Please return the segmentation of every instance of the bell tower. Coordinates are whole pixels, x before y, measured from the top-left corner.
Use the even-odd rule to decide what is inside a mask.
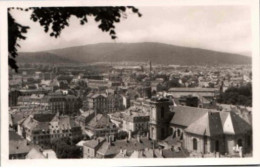
[[[154,140],[161,140],[165,138],[169,135],[169,124],[173,114],[174,113],[170,112],[170,107],[168,107],[172,104],[169,98],[154,98],[149,101],[151,109],[150,113],[149,132],[150,138]]]

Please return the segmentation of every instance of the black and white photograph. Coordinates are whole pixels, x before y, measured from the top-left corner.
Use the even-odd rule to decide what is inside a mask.
[[[1,32],[1,46],[1,153],[2,159],[11,164],[22,160],[28,163],[41,160],[45,163],[57,160],[79,160],[85,163],[96,161],[101,163],[105,160],[111,162],[122,161],[132,166],[131,159],[145,162],[145,159],[160,160],[160,164],[167,165],[181,164],[190,165],[189,158],[198,164],[226,164],[218,159],[230,160],[234,164],[251,164],[256,164],[255,160],[259,155],[259,146],[257,140],[256,117],[259,110],[255,97],[259,83],[259,49],[258,37],[259,25],[254,21],[260,17],[253,14],[258,11],[259,2],[253,1],[209,1],[177,3],[170,1],[151,5],[142,1],[138,3],[94,3],[70,3],[59,1],[52,6],[37,2],[13,3],[5,3],[1,16],[5,16],[6,26]],[[155,164],[146,161],[146,165],[151,166]],[[177,159],[185,159],[180,164]],[[207,159],[214,161],[206,163]]]

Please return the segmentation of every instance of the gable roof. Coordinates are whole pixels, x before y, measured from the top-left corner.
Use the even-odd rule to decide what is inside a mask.
[[[9,130],[9,140],[12,141],[10,140],[17,141],[22,140],[24,139],[13,130]]]
[[[141,143],[139,142],[135,139],[133,139],[128,142],[127,142],[124,140],[118,140],[114,142],[113,141],[111,145],[109,142],[105,141],[102,145],[98,150],[97,153],[98,153],[105,156],[111,155],[115,155],[119,153],[120,151],[120,149],[124,149],[128,152],[132,153],[135,150],[141,150],[147,148],[152,148],[153,146],[153,145],[152,141],[151,141],[146,138],[139,138],[141,139]]]
[[[25,127],[30,129],[31,130],[48,130],[49,126],[48,122],[40,122],[34,119],[33,116],[29,115],[31,116],[29,116],[24,120],[20,123]]]
[[[110,123],[109,117],[106,115],[100,114],[98,114],[90,120],[87,124],[87,126],[89,126],[95,128],[101,128],[109,126],[110,128],[113,124],[114,125],[111,121]]]
[[[234,112],[220,112],[221,120],[223,126],[224,132],[224,133],[228,134],[232,134],[234,135],[239,134],[243,134],[248,132],[252,130],[252,128],[250,124],[243,119],[237,114]]]
[[[83,146],[86,146],[91,148],[94,149],[99,145],[101,145],[105,140],[105,138],[103,137],[99,137],[98,139],[94,139],[85,141],[83,144]]]
[[[51,124],[52,126],[55,125],[56,127],[56,129],[70,129],[74,127],[78,127],[78,126],[74,120],[69,116],[66,115],[62,116],[61,116],[57,113],[54,117],[50,122],[50,126]]]
[[[30,151],[31,147],[32,146],[27,145],[27,143],[25,139],[24,139],[20,136],[13,130],[10,130],[9,133],[9,155],[16,154],[21,154],[28,153]]]
[[[208,112],[210,110],[206,109],[198,108],[186,106],[177,106],[173,108],[174,115],[170,123],[172,124],[179,125],[185,127],[187,127],[195,121],[197,120]]]
[[[39,150],[34,147],[33,147],[26,156],[26,159],[46,159],[46,158]]]
[[[219,113],[209,112],[205,114],[200,118],[188,126],[185,130],[187,132],[192,133],[198,135],[205,135],[210,137],[211,136],[215,136],[223,134],[222,124],[221,121]]]

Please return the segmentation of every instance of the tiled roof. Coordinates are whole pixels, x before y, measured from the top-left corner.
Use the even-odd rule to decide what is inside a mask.
[[[111,145],[108,141],[107,143],[107,141],[103,143],[101,147],[99,148],[97,152],[103,155],[115,155],[119,153],[120,151],[120,149],[126,149],[128,153],[129,152],[133,152],[135,150],[141,150],[147,148],[152,148],[153,146],[152,141],[151,141],[146,138],[141,138],[141,142],[139,142],[135,139],[133,139],[128,142],[125,140],[118,140],[114,142],[113,141]]]
[[[53,118],[55,115],[56,114],[48,113],[37,113],[39,114],[34,114],[33,117],[34,119],[40,122],[50,122]]]
[[[26,156],[26,159],[46,159],[46,157],[37,149],[33,147]]]
[[[112,123],[109,121],[109,117],[105,115],[101,114],[98,114],[88,122],[87,125],[91,127],[99,128],[109,126],[111,126]]]
[[[25,127],[30,129],[31,130],[48,130],[49,128],[49,123],[47,122],[40,122],[36,120],[33,118],[31,117],[33,116],[28,116],[21,124]]]
[[[12,141],[17,141],[22,140],[24,139],[13,130],[9,130],[9,140]]]
[[[107,98],[107,95],[105,94],[95,94],[90,98],[96,98],[100,96]]]
[[[78,127],[78,126],[74,120],[69,116],[60,116],[57,114],[50,122],[50,124],[55,125],[56,125],[56,129],[70,129],[74,127]],[[57,125],[53,123],[57,123],[59,125]]]
[[[189,126],[192,123],[197,120],[201,117],[208,112],[208,109],[197,108],[193,107],[185,106],[175,106],[173,110],[175,114],[174,115],[170,123],[173,124],[179,125],[185,127]]]
[[[27,143],[25,139],[24,139],[15,132],[16,131],[11,130],[10,132],[9,130],[9,154],[21,154],[28,153],[30,151],[31,147],[32,146],[27,145]]]
[[[57,156],[55,152],[51,149],[46,149],[48,150],[44,150],[43,153],[44,156],[49,159],[57,159]]]
[[[162,150],[163,157],[168,158],[184,158],[189,156],[187,152],[182,150],[178,152],[174,151],[173,151],[170,149],[163,149],[163,152]]]
[[[85,110],[82,114],[81,112],[81,116],[86,117],[87,117],[95,112],[93,111],[95,110],[90,110],[86,111]]]
[[[214,88],[170,88],[169,90],[170,92],[177,91],[194,92],[211,92],[218,91],[218,89]]]
[[[250,124],[243,119],[237,114],[233,112],[220,112],[220,113],[222,120],[221,119],[223,126],[224,124],[224,133],[238,134],[242,134],[247,133],[247,132],[252,130],[252,128]],[[225,126],[228,121],[228,120],[230,116],[231,122],[231,130],[233,130],[233,132],[228,131]]]
[[[223,130],[221,121],[219,113],[209,112],[205,114],[200,118],[188,126],[185,130],[187,132],[192,133],[198,135],[205,135],[210,137],[211,136],[221,135],[223,134]]]
[[[88,140],[82,144],[84,145],[82,146],[87,146],[93,149],[97,147],[99,144],[104,142],[105,140],[105,138],[104,137],[100,137],[97,139]]]
[[[26,140],[23,140],[19,141],[9,141],[9,152],[10,156],[12,154],[21,154],[28,153],[30,151],[31,147],[28,145],[27,144]]]

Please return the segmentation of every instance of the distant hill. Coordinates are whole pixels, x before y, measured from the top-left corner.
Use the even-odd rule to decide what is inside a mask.
[[[54,54],[47,52],[21,52],[20,54],[19,52],[17,59],[18,63],[43,63],[54,64],[71,63],[77,63],[77,61],[76,61],[62,57],[63,56],[58,56]]]
[[[168,64],[191,65],[204,65],[227,64],[251,64],[251,58],[242,55],[220,52],[202,49],[195,48],[183,47],[173,45],[158,43],[144,42],[146,43],[103,43],[81,46],[59,49],[42,52],[39,53],[45,53],[48,57],[49,62],[53,56],[58,61],[60,59],[68,59],[72,61],[84,63],[105,62],[120,62],[125,61],[144,62],[151,61],[155,64],[163,64],[168,65]],[[39,54],[39,56],[43,57],[43,54]],[[49,53],[50,55],[46,54]]]

